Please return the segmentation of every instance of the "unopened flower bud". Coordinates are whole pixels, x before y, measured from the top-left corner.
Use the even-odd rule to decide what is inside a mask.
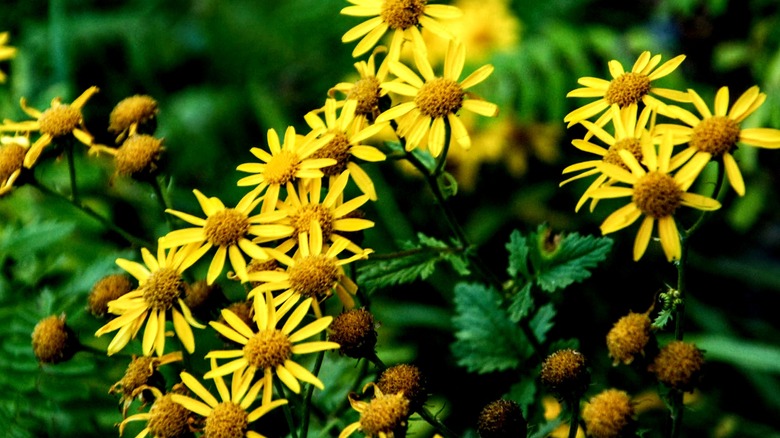
[[[479,415],[477,425],[477,432],[481,438],[518,438],[527,436],[527,424],[520,407],[515,401],[499,399],[488,404],[483,408]]]

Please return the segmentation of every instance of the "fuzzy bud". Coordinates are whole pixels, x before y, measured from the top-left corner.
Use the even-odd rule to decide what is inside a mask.
[[[595,438],[615,438],[629,436],[635,431],[636,423],[634,419],[635,411],[629,395],[625,392],[615,389],[608,389],[592,397],[582,410],[582,417],[585,423],[588,436]]]
[[[55,364],[69,360],[76,352],[78,345],[78,341],[73,331],[65,324],[65,315],[58,316],[54,315],[43,319],[37,323],[32,333],[32,345],[34,354],[40,363]]]
[[[677,390],[688,392],[692,391],[698,382],[701,375],[704,362],[703,353],[694,344],[681,341],[673,341],[663,347],[648,369],[655,374],[657,379],[662,383],[667,386]]]
[[[527,423],[522,413],[520,406],[514,401],[500,399],[487,404],[481,411],[478,418],[477,427],[477,432],[481,438],[517,438],[527,436]]]
[[[376,385],[383,393],[388,394],[402,393],[410,402],[410,411],[414,412],[421,407],[427,399],[427,394],[425,386],[425,379],[418,367],[408,364],[400,364],[385,369],[380,375]]]
[[[585,357],[577,351],[570,349],[564,349],[556,352],[547,357],[542,365],[540,373],[540,378],[543,385],[560,400],[575,400],[582,396],[590,383],[590,373],[588,369]]]
[[[328,339],[340,345],[340,353],[353,358],[360,358],[372,356],[377,340],[377,334],[375,330],[375,323],[373,315],[368,311],[362,308],[349,310],[338,315],[332,322],[329,327],[330,334]]]
[[[103,317],[107,313],[108,303],[119,298],[123,295],[133,290],[133,285],[129,277],[123,274],[112,274],[104,277],[97,281],[93,286],[88,297],[88,309],[94,316]]]

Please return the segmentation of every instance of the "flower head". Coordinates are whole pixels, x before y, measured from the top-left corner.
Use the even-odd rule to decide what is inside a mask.
[[[521,407],[516,401],[500,399],[491,402],[484,406],[480,412],[477,423],[477,430],[480,438],[508,438],[523,437],[527,435],[527,423],[523,415]]]
[[[590,382],[590,373],[587,368],[587,362],[584,355],[575,350],[569,349],[563,349],[553,353],[546,358],[542,365],[540,373],[540,381],[558,398],[565,401],[576,400],[586,391]]]
[[[340,348],[335,342],[319,341],[302,342],[326,329],[332,320],[330,316],[319,318],[304,326],[299,328],[311,307],[312,299],[306,299],[291,312],[281,328],[277,327],[285,313],[276,310],[270,292],[265,294],[256,294],[254,301],[254,323],[251,327],[229,310],[223,308],[222,313],[226,324],[213,321],[209,323],[218,333],[241,345],[242,349],[232,350],[218,350],[209,352],[205,357],[216,359],[233,359],[222,365],[213,367],[204,377],[213,378],[233,373],[248,381],[252,380],[259,370],[262,374],[260,381],[266,383],[263,396],[264,404],[270,401],[272,393],[272,381],[274,374],[289,388],[296,393],[300,393],[301,388],[299,380],[309,383],[320,389],[324,388],[323,382],[294,360],[292,356]]]
[[[381,112],[381,102],[388,92],[380,87],[381,83],[385,82],[389,71],[388,66],[388,57],[384,58],[377,69],[375,58],[377,54],[386,50],[384,46],[378,46],[369,57],[367,61],[360,61],[354,64],[360,78],[354,82],[345,82],[339,83],[330,89],[328,93],[330,97],[334,97],[337,92],[344,94],[347,100],[353,100],[357,102],[355,109],[355,117],[364,121],[373,121]]]
[[[634,408],[630,397],[626,392],[615,389],[608,389],[592,397],[584,407],[582,413],[582,417],[585,422],[588,435],[597,438],[616,438],[626,436],[630,436],[636,425]]]
[[[355,162],[355,158],[366,161],[373,162],[385,161],[386,155],[373,146],[362,143],[389,126],[389,122],[364,125],[364,119],[356,118],[356,111],[359,100],[349,99],[344,102],[340,114],[336,117],[337,105],[335,99],[327,99],[324,109],[324,121],[314,110],[305,116],[306,123],[314,130],[321,130],[326,133],[333,134],[333,138],[313,155],[314,158],[331,158],[336,160],[336,164],[321,169],[324,174],[332,179],[336,178],[347,170],[363,193],[368,195],[373,201],[377,198],[373,183],[367,173]]]
[[[421,371],[417,366],[410,364],[399,364],[387,368],[381,373],[376,383],[376,387],[386,394],[392,394],[401,393],[409,402],[410,411],[415,411],[423,406],[428,397],[425,378]]]
[[[364,388],[363,393],[371,386],[374,390],[374,397],[369,401],[358,400],[355,393],[349,393],[349,401],[353,409],[360,413],[360,419],[346,427],[340,434],[338,438],[345,438],[357,431],[362,431],[366,437],[392,438],[397,434],[404,436],[408,418],[411,413],[408,399],[400,392],[393,394],[385,394],[374,383],[369,383]]]
[[[137,398],[141,399],[145,404],[153,395],[157,395],[165,386],[163,375],[158,370],[159,366],[174,362],[181,361],[183,357],[181,352],[172,352],[159,357],[143,356],[133,357],[122,378],[110,387],[109,394],[118,393],[121,395],[122,411],[124,417],[133,400]]]
[[[181,276],[182,272],[194,262],[190,256],[198,247],[191,245],[180,248],[174,248],[167,251],[159,244],[156,259],[147,248],[142,248],[141,252],[144,264],[120,258],[115,262],[138,281],[138,288],[108,303],[108,312],[118,316],[96,331],[95,337],[114,331],[118,331],[106,350],[109,356],[121,350],[136,336],[142,325],[146,322],[142,345],[143,355],[150,355],[154,351],[159,357],[164,353],[166,320],[169,310],[172,317],[174,329],[186,350],[192,354],[196,344],[190,327],[205,328],[193,318],[189,309],[182,299],[186,293],[186,283]]]
[[[267,240],[283,237],[289,233],[289,227],[280,227],[263,224],[279,219],[280,213],[271,213],[252,215],[253,211],[261,201],[256,190],[252,190],[243,197],[234,208],[227,208],[221,200],[215,197],[207,197],[197,189],[192,190],[207,218],[200,218],[184,212],[168,209],[167,212],[195,226],[172,231],[159,240],[163,249],[187,245],[195,245],[198,249],[190,253],[187,263],[192,264],[208,252],[212,247],[216,248],[216,252],[211,262],[207,275],[207,283],[211,285],[222,272],[227,257],[239,279],[247,280],[247,263],[244,253],[252,259],[268,259],[266,252],[251,240],[256,236],[261,236]]]
[[[651,322],[647,314],[642,314],[632,312],[622,317],[617,321],[608,333],[606,337],[606,341],[610,357],[613,358],[613,366],[619,363],[630,364],[638,356],[645,354],[645,349],[651,339]]]
[[[0,61],[8,60],[12,58],[16,55],[17,49],[14,47],[8,46],[6,45],[9,39],[9,32],[0,32]],[[6,74],[2,71],[0,71],[0,83],[6,82]]]
[[[275,209],[279,196],[280,189],[288,183],[300,178],[320,178],[324,176],[322,168],[336,164],[336,160],[329,158],[314,158],[313,155],[332,140],[333,135],[329,134],[322,135],[321,130],[312,131],[304,137],[297,138],[294,127],[287,127],[282,144],[274,129],[269,129],[267,135],[268,145],[270,153],[258,148],[253,148],[249,151],[262,162],[258,163],[245,163],[238,166],[236,170],[253,174],[242,178],[238,182],[238,186],[257,186],[258,193],[266,190],[263,200],[262,211],[266,212]]]
[[[461,42],[451,41],[446,55],[443,76],[437,77],[422,51],[414,51],[415,63],[422,78],[402,63],[395,61],[390,61],[390,71],[406,82],[384,82],[382,88],[403,96],[413,97],[413,100],[401,103],[384,112],[377,118],[377,123],[394,119],[399,121],[398,134],[406,139],[406,150],[412,150],[421,145],[427,136],[427,146],[432,155],[439,156],[445,148],[446,125],[449,125],[451,140],[465,148],[471,147],[471,140],[463,123],[456,114],[462,108],[487,117],[495,117],[498,113],[498,107],[494,104],[480,99],[466,90],[486,80],[493,70],[493,66],[488,64],[478,69],[462,81],[458,82],[465,63],[465,48]]]
[[[314,298],[315,314],[320,315],[319,300],[329,297],[334,289],[346,308],[353,308],[355,303],[352,297],[357,291],[357,286],[343,271],[342,266],[359,259],[365,258],[373,251],[364,250],[345,259],[338,259],[338,255],[350,245],[350,241],[343,238],[335,238],[332,245],[324,246],[322,229],[317,221],[311,221],[309,232],[303,232],[298,235],[298,249],[292,257],[271,248],[266,250],[271,256],[287,267],[286,271],[260,271],[249,274],[249,280],[265,282],[251,290],[249,295],[257,297],[268,291],[285,290],[274,298],[274,302],[283,309],[293,305],[302,297]]]
[[[657,220],[660,239],[665,255],[669,261],[679,259],[681,250],[679,233],[674,218],[675,211],[682,205],[706,211],[714,210],[720,208],[720,203],[714,199],[687,191],[701,170],[707,163],[709,157],[700,157],[689,161],[672,176],[669,172],[672,168],[670,163],[673,146],[671,136],[668,132],[663,138],[658,153],[651,142],[642,143],[642,152],[644,168],[631,153],[626,149],[618,151],[629,171],[611,163],[601,163],[599,167],[603,173],[617,181],[631,185],[631,187],[612,186],[599,188],[592,191],[590,196],[596,199],[631,196],[631,202],[613,213],[602,222],[601,229],[603,234],[614,232],[631,225],[641,216],[645,217],[636,236],[633,255],[635,261],[640,259],[648,246],[654,225]]]
[[[22,132],[39,131],[41,135],[32,145],[25,157],[24,166],[28,168],[32,167],[46,146],[50,145],[55,140],[70,135],[87,146],[92,146],[93,138],[86,129],[81,110],[90,97],[99,91],[94,85],[86,90],[70,104],[64,104],[59,97],[52,99],[50,107],[42,112],[34,108],[28,106],[25,98],[21,98],[21,106],[24,111],[36,120],[20,122],[7,122],[0,126],[0,131],[13,131]]]
[[[156,118],[159,111],[157,101],[148,95],[134,95],[121,100],[112,110],[109,116],[109,124],[108,131],[117,135],[117,144],[126,136],[138,133],[145,133],[149,134],[153,133],[156,127]]]
[[[4,136],[0,137],[0,197],[4,196],[12,191],[16,182],[24,169],[24,163],[25,157],[30,147],[28,136],[18,136]]]
[[[108,303],[133,290],[134,287],[129,276],[122,274],[110,274],[97,281],[93,286],[88,297],[88,309],[93,315],[101,317],[107,313],[108,309]]]
[[[582,77],[577,82],[585,87],[568,92],[567,97],[584,97],[588,98],[597,97],[598,99],[567,114],[564,119],[570,127],[597,114],[605,113],[594,123],[602,127],[612,116],[611,112],[603,112],[615,103],[620,109],[641,102],[648,106],[655,108],[664,107],[664,103],[652,96],[654,94],[661,97],[681,102],[688,102],[690,99],[686,93],[664,88],[653,87],[653,82],[672,73],[685,59],[685,55],[679,55],[659,66],[662,56],[658,54],[653,56],[649,51],[644,51],[638,58],[629,72],[625,71],[621,63],[616,60],[609,61],[608,65],[612,79],[608,80],[592,77]]]
[[[674,389],[684,391],[692,391],[696,386],[701,375],[704,364],[704,356],[702,352],[695,344],[681,341],[673,341],[663,347],[650,366],[649,370],[654,373],[660,382]]]
[[[392,39],[388,56],[396,61],[400,55],[401,47],[404,41],[411,41],[416,50],[426,51],[425,45],[418,26],[427,29],[448,40],[452,38],[450,32],[435,19],[451,19],[460,17],[462,13],[458,8],[447,5],[429,5],[426,0],[348,0],[354,5],[342,8],[341,13],[350,16],[371,17],[366,21],[354,27],[342,36],[342,42],[349,42],[362,38],[352,52],[353,57],[357,57],[369,51],[385,34],[389,30],[393,31]]]
[[[252,384],[253,376],[239,373],[233,373],[230,390],[221,376],[215,376],[214,381],[221,401],[214,396],[193,376],[186,372],[181,372],[180,376],[185,386],[201,399],[200,400],[180,394],[171,394],[172,401],[181,405],[190,411],[204,418],[203,432],[205,437],[234,438],[265,438],[261,434],[249,429],[250,425],[272,410],[287,403],[286,399],[269,400],[264,398],[260,406],[250,411],[249,409],[256,400],[261,389],[271,383],[264,380],[259,380]],[[216,363],[212,358],[212,368]]]
[[[780,148],[780,130],[767,128],[742,128],[741,123],[762,105],[766,98],[764,93],[759,92],[759,87],[755,86],[746,91],[729,107],[729,91],[727,87],[720,88],[715,97],[713,114],[699,95],[692,89],[687,91],[701,118],[686,110],[677,106],[669,106],[665,113],[680,120],[688,126],[672,125],[659,125],[659,128],[670,130],[674,133],[675,143],[688,143],[688,148],[675,156],[674,161],[686,161],[692,157],[696,158],[701,157],[722,159],[730,185],[740,197],[745,193],[744,180],[732,153],[737,147],[738,143],[762,148],[775,149]]]
[[[135,421],[146,421],[146,427],[140,431],[136,438],[142,438],[145,436],[150,436],[154,438],[184,438],[192,436],[190,428],[190,422],[193,415],[185,407],[173,401],[172,393],[163,394],[158,388],[150,388],[150,392],[154,394],[155,400],[150,409],[149,412],[136,414],[126,418],[119,425],[119,433],[122,434],[127,423]]]
[[[349,357],[356,358],[367,358],[375,354],[375,348],[377,340],[377,335],[374,318],[373,314],[363,308],[358,309],[350,309],[336,316],[329,328],[329,339],[334,342],[340,345],[339,352]]]
[[[65,314],[61,315],[53,315],[39,321],[36,325],[32,333],[32,348],[35,356],[39,363],[55,364],[69,360],[74,355],[78,348],[79,344],[75,333],[67,325],[65,321]]]

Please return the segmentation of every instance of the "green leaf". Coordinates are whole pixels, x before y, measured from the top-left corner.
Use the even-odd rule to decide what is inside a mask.
[[[454,289],[455,297],[456,314],[453,318],[456,340],[451,347],[459,365],[465,367],[471,372],[485,373],[513,369],[519,366],[522,360],[531,355],[532,351],[522,332],[510,319],[506,311],[502,306],[502,299],[497,291],[479,284],[458,283]]]
[[[539,342],[541,343],[545,342],[547,334],[554,324],[553,320],[556,314],[557,313],[553,304],[549,303],[540,308],[533,318],[530,321],[531,328]]]
[[[510,239],[506,246],[506,247],[509,252],[509,259],[508,274],[512,277],[517,279],[518,273],[528,280],[531,276],[528,267],[528,257],[529,251],[528,240],[518,230],[514,230],[510,235]]]
[[[436,264],[441,261],[447,261],[459,275],[469,275],[468,263],[463,252],[459,252],[442,241],[417,233],[419,243],[408,241],[401,244],[402,250],[396,258],[381,260],[376,260],[359,268],[357,281],[360,285],[368,290],[373,290],[383,287],[409,283],[418,280],[426,280],[435,270]]]
[[[528,316],[534,307],[534,301],[531,292],[532,283],[528,282],[520,291],[511,297],[511,301],[509,307],[509,315],[511,320],[516,323]]]
[[[686,335],[686,341],[695,343],[697,347],[703,350],[707,361],[717,361],[730,363],[736,366],[754,371],[775,373],[780,374],[780,349],[777,345],[761,343],[743,339],[720,335]]]
[[[518,403],[522,410],[524,417],[528,418],[529,407],[536,402],[537,380],[533,378],[525,378],[520,380],[511,386],[507,398]]]
[[[667,308],[661,310],[658,315],[653,321],[652,326],[658,329],[663,329],[669,321],[673,319],[673,308]]]
[[[536,278],[536,282],[541,289],[548,292],[553,292],[590,277],[590,270],[595,267],[606,258],[612,246],[613,240],[608,237],[583,236],[577,233],[572,233],[554,237],[552,242],[548,243],[549,230],[544,226],[537,234],[541,259]],[[554,247],[550,250],[548,246]]]

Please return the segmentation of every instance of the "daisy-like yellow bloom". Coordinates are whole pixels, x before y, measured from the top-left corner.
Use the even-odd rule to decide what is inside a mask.
[[[269,129],[267,134],[268,146],[271,153],[259,148],[251,148],[250,152],[262,162],[258,163],[245,163],[238,166],[236,170],[253,174],[242,178],[237,182],[238,186],[257,186],[258,193],[266,189],[263,199],[262,212],[268,212],[275,208],[279,198],[280,188],[288,183],[300,178],[320,178],[324,176],[322,168],[336,164],[336,160],[329,158],[313,158],[314,154],[333,139],[333,134],[320,135],[323,133],[319,130],[312,131],[304,137],[300,138],[296,137],[295,128],[291,126],[286,129],[283,144],[274,129]]]
[[[612,113],[611,118],[614,128],[614,136],[590,121],[581,122],[593,135],[608,146],[605,148],[591,141],[583,139],[576,139],[572,141],[573,145],[580,150],[600,156],[602,159],[585,161],[568,166],[561,173],[582,172],[560,183],[560,186],[581,178],[598,175],[586,190],[575,207],[575,212],[579,210],[590,197],[589,195],[591,191],[605,184],[611,184],[609,177],[601,172],[599,167],[602,162],[610,163],[629,170],[617,151],[628,150],[640,163],[642,159],[642,142],[652,142],[651,134],[648,129],[648,122],[653,126],[655,113],[651,107],[645,107],[639,115],[637,105],[630,105],[620,110],[617,104],[613,104],[610,109]],[[596,200],[591,200],[591,211],[595,208]]]
[[[185,262],[191,265],[213,247],[217,248],[207,273],[207,284],[211,285],[222,272],[227,257],[238,278],[246,282],[247,264],[244,253],[252,259],[269,259],[261,247],[252,242],[253,236],[261,236],[269,240],[284,237],[289,234],[288,227],[281,227],[263,224],[278,221],[284,213],[274,212],[252,215],[253,211],[261,201],[256,190],[252,190],[243,197],[234,208],[227,208],[220,199],[203,195],[199,190],[195,189],[194,194],[207,218],[200,218],[184,212],[168,209],[167,212],[195,226],[172,231],[160,239],[161,248],[178,247],[195,243],[200,249],[190,253],[191,259]]]
[[[185,294],[187,285],[180,275],[191,265],[193,259],[190,255],[199,248],[194,245],[166,250],[159,244],[156,259],[147,248],[142,248],[141,253],[144,264],[121,258],[116,260],[116,264],[138,280],[138,288],[108,303],[108,312],[118,316],[96,331],[95,336],[101,336],[110,332],[119,330],[108,346],[107,355],[112,355],[123,349],[131,339],[135,338],[142,325],[146,322],[142,344],[142,353],[148,357],[153,352],[162,357],[164,351],[166,321],[169,310],[172,316],[174,330],[186,350],[190,353],[194,352],[195,342],[191,327],[206,328],[193,318],[189,309],[182,299]]]
[[[577,82],[585,87],[573,90],[568,93],[566,97],[600,98],[567,114],[564,119],[570,127],[582,121],[604,112],[612,105],[616,104],[621,108],[641,102],[648,106],[656,108],[663,108],[665,104],[653,96],[654,95],[680,102],[686,102],[691,101],[687,93],[665,88],[654,87],[652,82],[670,74],[684,61],[686,55],[679,55],[659,66],[662,56],[658,54],[653,56],[649,51],[644,51],[638,58],[629,72],[625,71],[621,63],[616,60],[609,61],[608,65],[612,79],[608,80],[592,77],[582,77]],[[611,112],[606,112],[594,123],[599,126],[603,126],[611,116]]]
[[[380,114],[380,100],[387,95],[387,91],[381,88],[380,84],[386,81],[389,70],[388,65],[389,58],[385,57],[377,69],[375,58],[377,54],[386,50],[385,46],[377,46],[369,57],[367,61],[360,61],[354,64],[360,78],[354,82],[343,82],[339,83],[330,89],[328,93],[330,97],[334,97],[337,92],[344,94],[347,100],[353,100],[357,101],[355,112],[355,116],[366,121],[373,121]]]
[[[16,54],[17,50],[15,47],[7,46],[9,38],[9,32],[0,32],[0,61],[7,60],[13,58]],[[0,83],[5,82],[7,77],[3,71],[0,71]]]
[[[373,387],[374,395],[370,401],[358,400],[353,392],[349,394],[349,401],[353,409],[360,413],[360,420],[349,425],[339,434],[339,438],[345,438],[360,430],[367,437],[392,438],[396,435],[405,436],[408,418],[411,413],[409,400],[404,397],[402,392],[395,394],[384,394],[378,386],[373,383],[369,383],[363,388],[364,394],[369,387]]]
[[[369,162],[377,162],[386,160],[385,154],[373,146],[361,143],[373,137],[388,126],[389,122],[367,125],[363,123],[363,119],[356,118],[357,100],[347,100],[343,105],[340,113],[337,117],[337,104],[335,99],[327,99],[324,108],[324,120],[314,110],[305,115],[305,120],[312,130],[319,130],[333,135],[333,138],[313,155],[314,158],[331,158],[336,160],[336,164],[322,168],[322,172],[332,180],[343,174],[345,170],[349,170],[349,174],[363,193],[371,199],[376,201],[377,197],[373,182],[365,171],[353,159],[357,158]]]
[[[318,318],[303,327],[298,327],[309,312],[312,302],[311,298],[303,301],[289,315],[280,329],[277,326],[286,313],[276,309],[270,292],[266,292],[265,296],[261,293],[255,296],[253,306],[255,327],[251,327],[234,313],[227,309],[223,309],[221,314],[227,324],[214,321],[208,323],[220,334],[244,347],[237,350],[213,350],[205,356],[212,359],[233,359],[218,367],[214,366],[203,378],[214,378],[232,373],[247,381],[252,381],[258,371],[262,373],[260,380],[265,386],[263,397],[263,404],[269,403],[272,396],[272,379],[275,374],[292,392],[300,393],[301,387],[299,380],[311,384],[320,389],[325,389],[321,380],[293,359],[293,355],[301,355],[340,348],[338,343],[324,341],[301,342],[323,331],[329,326],[333,318],[329,316]]]
[[[312,220],[318,222],[322,231],[324,241],[334,242],[338,239],[347,239],[349,233],[361,231],[374,226],[374,222],[366,219],[351,216],[361,206],[369,200],[368,194],[359,196],[346,202],[342,202],[344,190],[349,178],[349,171],[346,170],[333,180],[324,199],[321,199],[322,179],[316,179],[300,183],[297,192],[292,184],[287,185],[288,198],[279,211],[284,213],[284,219],[276,223],[287,227],[292,231],[285,237],[289,237],[280,245],[290,248],[296,246],[300,234],[309,232]],[[350,241],[346,249],[356,254],[363,253],[363,249]],[[263,242],[271,239],[256,239],[255,242]]]
[[[393,34],[388,55],[392,60],[397,60],[400,54],[402,44],[406,41],[411,41],[416,50],[426,51],[425,45],[418,26],[425,28],[448,40],[453,37],[448,30],[435,19],[452,19],[460,17],[463,11],[451,5],[428,4],[427,0],[347,0],[353,4],[342,9],[341,13],[345,15],[371,18],[356,26],[343,35],[342,42],[349,42],[362,38],[352,52],[353,57],[357,57],[367,52],[376,45],[388,30],[392,30]]]
[[[658,125],[664,129],[669,129],[674,133],[675,143],[688,143],[688,148],[676,156],[674,161],[685,161],[692,157],[704,156],[722,159],[730,185],[738,195],[743,196],[745,192],[744,180],[732,153],[740,143],[761,148],[774,149],[780,148],[780,130],[768,128],[741,128],[741,123],[764,103],[767,95],[760,92],[758,86],[753,86],[746,91],[729,107],[729,91],[727,87],[721,87],[716,94],[714,102],[714,114],[695,90],[688,90],[691,99],[701,118],[678,106],[668,106],[667,114],[678,119],[689,126],[673,125]]]
[[[338,255],[350,245],[350,241],[339,237],[333,238],[333,245],[323,246],[323,233],[318,220],[312,220],[309,231],[298,233],[298,251],[291,257],[278,251],[266,249],[271,256],[287,267],[286,271],[259,271],[248,274],[250,281],[265,282],[250,291],[249,296],[258,296],[268,291],[285,290],[274,298],[275,304],[285,310],[295,304],[301,297],[314,298],[315,314],[320,316],[319,300],[329,297],[334,289],[337,295],[347,309],[352,309],[355,304],[353,297],[357,291],[357,285],[343,272],[343,266],[356,260],[365,258],[373,251],[366,249],[345,259],[338,259]]]
[[[25,97],[21,99],[21,108],[36,121],[10,122],[0,125],[0,131],[10,131],[23,132],[38,131],[42,134],[33,144],[25,157],[24,166],[30,169],[35,163],[45,147],[49,145],[55,140],[70,134],[85,145],[92,146],[93,136],[86,130],[81,110],[90,97],[100,90],[94,86],[86,90],[70,104],[63,104],[59,97],[52,99],[50,107],[42,112],[27,105]]]
[[[250,425],[274,409],[287,403],[287,399],[263,400],[260,406],[250,411],[249,410],[263,386],[271,383],[263,380],[259,380],[250,386],[252,380],[251,376],[234,373],[232,377],[231,385],[229,389],[221,376],[215,376],[214,382],[221,401],[213,395],[192,375],[185,371],[180,373],[181,381],[202,400],[179,394],[171,394],[172,401],[184,407],[188,410],[205,418],[203,430],[203,437],[259,438],[266,438],[262,434],[249,429]],[[216,366],[213,359],[212,367]]]
[[[705,211],[717,210],[721,206],[717,200],[687,191],[708,161],[707,157],[690,160],[672,176],[669,172],[673,145],[671,133],[667,133],[663,136],[657,153],[652,142],[642,142],[643,167],[631,152],[626,149],[618,151],[629,171],[612,163],[601,162],[600,167],[602,172],[616,181],[631,185],[631,187],[612,186],[599,188],[592,191],[590,196],[597,199],[631,196],[631,202],[611,214],[601,225],[602,234],[615,232],[632,224],[641,216],[646,216],[641,224],[635,240],[633,257],[636,262],[642,257],[649,243],[655,222],[658,221],[658,232],[664,253],[669,261],[679,259],[681,252],[680,237],[674,217],[675,210],[683,205]]]
[[[0,198],[13,190],[14,184],[22,172],[24,159],[30,146],[28,137],[16,135],[18,136],[4,136],[0,137]]]
[[[172,400],[173,393],[163,394],[158,388],[152,387],[147,388],[155,396],[155,400],[148,412],[136,414],[126,418],[119,425],[119,434],[122,435],[127,424],[136,421],[147,421],[146,427],[139,432],[135,438],[144,438],[148,436],[155,438],[184,438],[192,436],[190,428],[190,420],[192,416],[189,410]]]
[[[462,81],[458,82],[465,64],[465,48],[461,42],[451,41],[446,55],[443,76],[437,77],[424,53],[415,50],[415,63],[422,78],[402,63],[395,61],[390,61],[390,71],[406,83],[388,82],[381,84],[382,88],[399,95],[412,97],[413,100],[399,104],[382,113],[377,119],[377,123],[395,119],[399,121],[398,134],[406,139],[405,148],[410,151],[418,147],[427,136],[428,149],[434,157],[439,156],[444,151],[447,124],[450,129],[451,142],[455,142],[466,149],[471,146],[470,135],[456,113],[462,108],[487,117],[495,117],[498,113],[497,105],[480,99],[466,90],[484,81],[495,70],[491,64],[482,66]]]

